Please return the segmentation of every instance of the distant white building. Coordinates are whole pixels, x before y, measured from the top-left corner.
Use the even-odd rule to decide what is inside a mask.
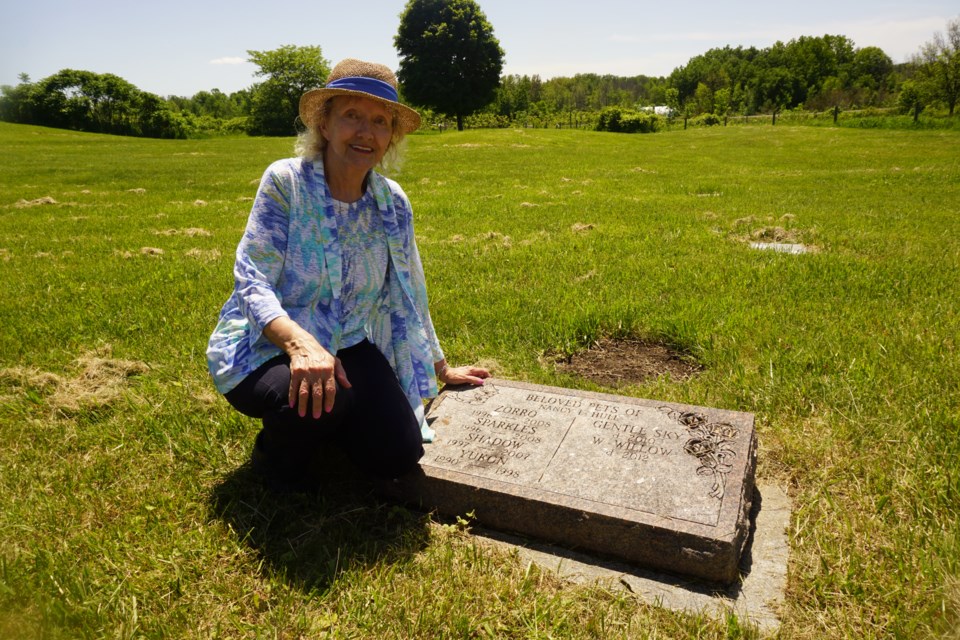
[[[640,108],[640,112],[650,113],[654,113],[655,115],[662,116],[669,118],[676,115],[676,111],[670,107],[665,105],[658,105],[656,106],[645,106]]]

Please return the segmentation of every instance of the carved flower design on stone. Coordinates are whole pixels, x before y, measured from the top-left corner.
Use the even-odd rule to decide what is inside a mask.
[[[706,423],[706,418],[701,414],[693,412],[677,412],[671,409],[663,408],[662,410],[666,409],[669,414],[678,414],[677,421],[681,424],[689,428],[696,428]]]
[[[730,440],[736,438],[739,434],[739,430],[728,423],[712,423],[707,425],[709,432],[714,436],[726,440]]]
[[[697,470],[698,475],[713,477],[714,483],[709,496],[722,500],[725,492],[725,478],[732,469],[732,465],[727,462],[737,454],[728,444],[739,435],[739,430],[731,424],[720,422],[710,423],[704,414],[693,412],[681,412],[669,407],[661,407],[660,411],[666,414],[687,428],[689,438],[684,446],[684,452],[697,458],[700,464]]]
[[[691,439],[684,445],[684,450],[685,452],[698,458],[702,458],[707,456],[716,455],[717,447],[716,443],[700,439]]]

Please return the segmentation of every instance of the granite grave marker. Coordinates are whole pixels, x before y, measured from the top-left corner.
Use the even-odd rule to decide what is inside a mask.
[[[752,414],[492,379],[482,386],[445,389],[429,408],[428,419],[437,433],[435,442],[428,444],[419,470],[394,482],[387,491],[397,498],[450,515],[463,515],[472,511],[481,526],[519,533],[575,549],[613,556],[646,567],[728,584],[737,578],[739,561],[749,535],[749,514],[753,495],[756,448]]]

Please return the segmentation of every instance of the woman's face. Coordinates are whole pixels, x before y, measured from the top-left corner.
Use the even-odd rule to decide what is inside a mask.
[[[327,171],[343,171],[347,175],[354,173],[363,176],[380,163],[392,140],[394,115],[387,107],[380,102],[372,99],[350,96],[338,96],[333,98],[330,111],[321,127],[321,133],[327,142],[324,158]]]

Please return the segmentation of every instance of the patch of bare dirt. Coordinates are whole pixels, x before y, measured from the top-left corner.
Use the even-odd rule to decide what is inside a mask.
[[[641,383],[666,375],[675,381],[683,381],[699,373],[703,368],[676,351],[664,345],[626,338],[622,339],[602,338],[588,349],[574,354],[557,362],[558,369],[592,381],[604,386],[615,387]]]

